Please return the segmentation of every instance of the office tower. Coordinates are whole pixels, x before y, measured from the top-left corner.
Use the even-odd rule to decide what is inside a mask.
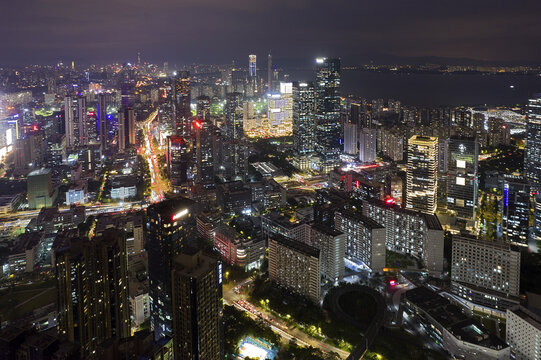
[[[107,107],[106,94],[100,93],[98,96],[97,112],[98,116],[99,132],[102,157],[108,151],[109,139],[109,131],[107,121]]]
[[[479,154],[478,144],[475,138],[450,137],[449,141],[448,150],[448,167],[447,190],[447,209],[453,211],[458,218],[473,220],[475,215],[477,200],[478,180],[477,176],[478,160],[478,152]]]
[[[136,136],[135,121],[135,113],[133,108],[121,108],[118,113],[118,151],[122,152],[126,149],[131,145],[135,145]]]
[[[474,238],[458,236],[453,236],[452,249],[451,285],[453,293],[474,303],[493,308],[504,309],[519,304],[520,268],[520,252],[513,250],[509,244],[479,240]]]
[[[66,96],[64,103],[64,118],[65,124],[66,146],[68,149],[76,145],[75,132],[75,122],[74,113],[75,109],[73,107],[73,100],[71,96]]]
[[[373,220],[359,213],[347,210],[342,210],[335,213],[335,228],[340,231],[346,234],[346,247],[345,256],[351,261],[357,264],[361,263],[367,266],[374,272],[381,271],[385,265],[385,228]]]
[[[174,257],[172,267],[173,343],[175,360],[193,360],[198,359],[219,360],[223,359],[223,332],[221,316],[222,308],[222,263],[211,256],[205,255],[199,250],[186,249]]]
[[[293,106],[292,83],[286,82],[280,82],[280,93],[275,93],[267,94],[267,115],[270,127],[271,134],[274,136],[286,136],[291,135],[293,118]]]
[[[254,110],[254,102],[250,100],[243,103],[243,129],[245,133],[249,132],[253,130],[257,130],[257,119]]]
[[[293,146],[297,154],[305,154],[313,152],[315,147],[315,133],[316,129],[315,116],[315,104],[315,88],[313,82],[293,82],[293,122],[292,126],[293,136]]]
[[[83,146],[88,145],[89,140],[88,127],[88,120],[87,109],[86,98],[80,95],[77,99],[77,110],[76,112],[78,128],[78,145]]]
[[[269,265],[269,276],[270,280],[298,294],[305,296],[317,304],[319,304],[320,298],[320,252],[318,249],[295,240],[278,235],[274,235],[268,239],[269,244],[268,259]]]
[[[336,282],[340,281],[344,276],[344,268],[345,270],[344,258],[346,251],[346,234],[331,227],[321,224],[316,223],[310,226],[309,245],[310,245],[320,250],[320,270],[321,274],[331,281]]]
[[[372,163],[376,161],[376,148],[377,130],[373,129],[364,128],[360,131],[359,138],[359,160],[364,163]]]
[[[364,216],[368,217],[385,227],[385,243],[387,248],[396,252],[409,254],[422,259],[428,270],[436,274],[440,274],[443,270],[444,246],[444,233],[441,225],[438,219],[435,215],[426,214],[401,208],[397,206],[393,199],[389,198],[384,201],[373,199],[363,200],[362,212]]]
[[[135,103],[135,87],[132,81],[131,81],[128,76],[123,83],[121,85],[121,106],[124,107],[134,107]]]
[[[541,188],[541,93],[536,95],[531,99],[529,101],[527,111],[527,124],[524,166],[524,173],[531,186],[537,189]]]
[[[538,194],[534,196],[534,230],[533,234],[532,234],[536,242],[541,241],[541,194]]]
[[[214,181],[214,156],[213,152],[214,134],[214,127],[207,121],[197,119],[193,121],[193,125],[195,134],[194,150],[195,160],[194,158],[195,166],[195,183],[210,183]]]
[[[408,145],[407,189],[406,206],[409,208],[430,214],[434,213],[436,209],[437,187],[437,174],[438,162],[437,160],[438,138],[417,135],[413,135],[409,140]]]
[[[273,89],[272,82],[272,56],[269,52],[267,60],[267,93],[271,93]]]
[[[210,98],[207,96],[201,95],[203,96],[198,96],[196,100],[196,112],[197,116],[203,120],[208,121],[210,121]]]
[[[228,93],[226,99],[225,110],[224,108],[225,118],[226,134],[229,139],[235,139],[239,140],[243,138],[244,135],[243,130],[243,113],[242,98],[242,94],[237,92]]]
[[[55,240],[54,245],[56,278],[58,291],[58,332],[70,341],[80,345],[82,357],[94,355],[98,345],[109,339],[118,339],[130,337],[130,319],[128,295],[128,276],[125,234],[115,229],[109,229],[101,236],[97,236],[90,239],[73,237],[68,234],[59,234]]]
[[[175,113],[175,124],[176,134],[180,136],[189,134],[190,128],[190,119],[192,115],[190,106],[191,102],[191,88],[190,71],[179,71],[174,80],[174,85]]]
[[[28,205],[30,209],[40,209],[43,207],[49,207],[53,206],[56,194],[52,186],[51,169],[42,168],[31,172],[27,176],[27,187]]]
[[[340,59],[317,58],[316,61],[317,68],[316,79],[316,152],[320,158],[322,171],[329,171],[339,164],[340,147],[341,143],[340,134],[341,129],[340,118]]]
[[[172,336],[173,326],[172,291],[171,286],[171,275],[173,256],[179,254],[183,247],[195,239],[196,233],[196,217],[194,211],[194,202],[186,198],[179,197],[160,202],[147,207],[147,235],[146,248],[148,255],[148,266],[149,292],[151,308],[151,326],[157,339],[167,336]]]
[[[353,123],[344,123],[344,153],[351,155],[357,155],[359,150],[358,147],[358,133],[359,133],[358,129],[357,124]]]
[[[169,136],[167,139],[167,163],[169,176],[173,189],[179,188],[188,181],[188,167],[190,159],[190,152],[189,145],[183,136]]]
[[[524,360],[538,359],[541,352],[541,344],[539,340],[541,337],[541,317],[529,310],[521,306],[517,306],[512,308],[508,308],[506,314],[506,342],[509,344],[511,352],[511,359]]]
[[[256,68],[257,70],[256,61],[256,55],[249,55],[249,76],[252,77],[256,77]]]
[[[528,246],[529,231],[530,201],[530,187],[528,182],[524,177],[504,174],[503,178],[502,205],[502,232],[505,239],[513,244],[523,246]]]

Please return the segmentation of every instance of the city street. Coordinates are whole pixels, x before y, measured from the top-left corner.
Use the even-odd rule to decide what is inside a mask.
[[[145,122],[144,129],[146,133],[145,140],[145,151],[141,154],[147,159],[151,175],[151,202],[157,202],[164,199],[164,194],[169,190],[169,182],[163,179],[160,173],[158,161],[158,156],[161,152],[160,149],[154,148],[152,130],[153,122],[156,118],[159,110],[157,109],[153,112],[152,112]]]

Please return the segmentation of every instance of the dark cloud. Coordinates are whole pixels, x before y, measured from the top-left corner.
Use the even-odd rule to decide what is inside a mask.
[[[346,0],[141,0],[0,0],[0,63],[29,63],[52,62],[60,59],[86,62],[133,61],[138,50],[145,59],[156,62],[167,60],[173,63],[210,62],[228,62],[235,58],[243,60],[248,53],[265,54],[270,48],[279,58],[309,58],[320,54],[341,55],[347,63],[354,63],[363,56],[385,54],[402,57],[436,56],[458,58],[470,58],[493,61],[541,61],[541,1],[437,0],[392,0],[382,1]]]

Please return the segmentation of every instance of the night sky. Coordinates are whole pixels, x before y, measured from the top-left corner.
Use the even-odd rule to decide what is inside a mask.
[[[437,0],[377,0],[371,1],[353,0],[100,0],[0,0],[0,64],[53,63],[60,59],[82,63],[98,63],[135,61],[137,51],[141,52],[143,60],[154,62],[168,61],[172,64],[197,63],[228,63],[233,59],[244,62],[250,52],[262,57],[271,49],[275,57],[290,60],[312,58],[319,55],[341,56],[346,64],[355,64],[369,59],[382,60],[397,57],[421,57],[432,56],[454,58],[467,58],[497,62],[541,62],[541,1]]]

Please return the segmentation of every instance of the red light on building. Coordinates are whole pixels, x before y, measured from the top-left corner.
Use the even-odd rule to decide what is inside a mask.
[[[194,123],[195,127],[199,128],[199,130],[202,126],[201,122],[199,121],[195,121]]]
[[[395,203],[395,199],[391,197],[389,197],[385,199],[385,203],[388,205],[393,205]]]
[[[393,287],[396,285],[396,281],[394,280],[390,280],[389,283],[390,286]]]
[[[360,187],[360,183],[359,180],[356,180],[355,182],[356,188],[359,188]]]

